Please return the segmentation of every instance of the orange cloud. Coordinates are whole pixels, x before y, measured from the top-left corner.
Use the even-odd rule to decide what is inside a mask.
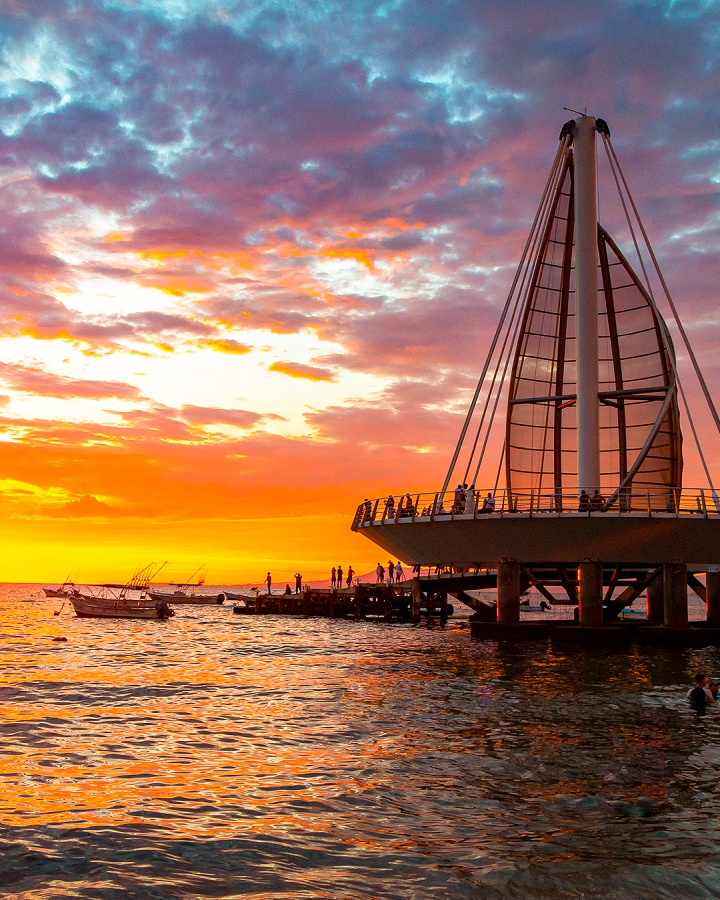
[[[230,339],[206,339],[199,342],[199,345],[222,353],[234,355],[243,355],[251,352],[252,347]]]
[[[270,364],[269,370],[295,378],[305,379],[313,381],[335,381],[335,373],[331,370],[326,368],[287,361],[281,361]]]

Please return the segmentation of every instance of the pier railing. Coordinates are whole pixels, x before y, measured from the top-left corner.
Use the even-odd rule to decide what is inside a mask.
[[[487,490],[407,493],[365,500],[358,505],[352,525],[353,530],[368,526],[402,524],[417,522],[464,520],[502,516],[522,517],[545,516],[644,516],[720,518],[720,496],[714,491],[703,489],[653,487],[648,490],[636,489],[616,493],[610,497],[588,496],[580,498],[577,493],[494,491]]]

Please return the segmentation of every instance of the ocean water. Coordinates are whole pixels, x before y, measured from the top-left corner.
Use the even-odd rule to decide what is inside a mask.
[[[412,625],[234,616],[231,606],[181,607],[170,622],[76,619],[67,605],[43,598],[38,585],[0,585],[0,895],[33,898],[77,897],[430,898],[584,897],[715,898],[720,894],[720,709],[698,719],[684,697],[696,669],[720,674],[720,651],[649,649],[594,655],[581,648],[559,650],[544,642],[517,646],[472,641],[467,621]]]

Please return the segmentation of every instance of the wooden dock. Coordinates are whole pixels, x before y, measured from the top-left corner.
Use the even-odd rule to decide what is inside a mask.
[[[353,619],[357,620],[370,619],[382,620],[386,622],[409,622],[418,621],[424,616],[437,616],[444,621],[454,610],[448,603],[446,591],[422,591],[419,580],[415,579],[392,585],[364,583],[348,588],[334,589],[305,588],[300,594],[266,594],[260,593],[256,596],[243,596],[240,602],[233,605],[233,613],[240,615],[275,615]]]

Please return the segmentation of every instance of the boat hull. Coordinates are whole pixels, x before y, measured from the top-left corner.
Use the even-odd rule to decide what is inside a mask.
[[[218,605],[223,603],[227,596],[224,592],[217,595],[201,595],[171,594],[160,592],[148,591],[148,596],[156,601],[163,600],[167,603],[174,605],[178,604],[195,605]]]

